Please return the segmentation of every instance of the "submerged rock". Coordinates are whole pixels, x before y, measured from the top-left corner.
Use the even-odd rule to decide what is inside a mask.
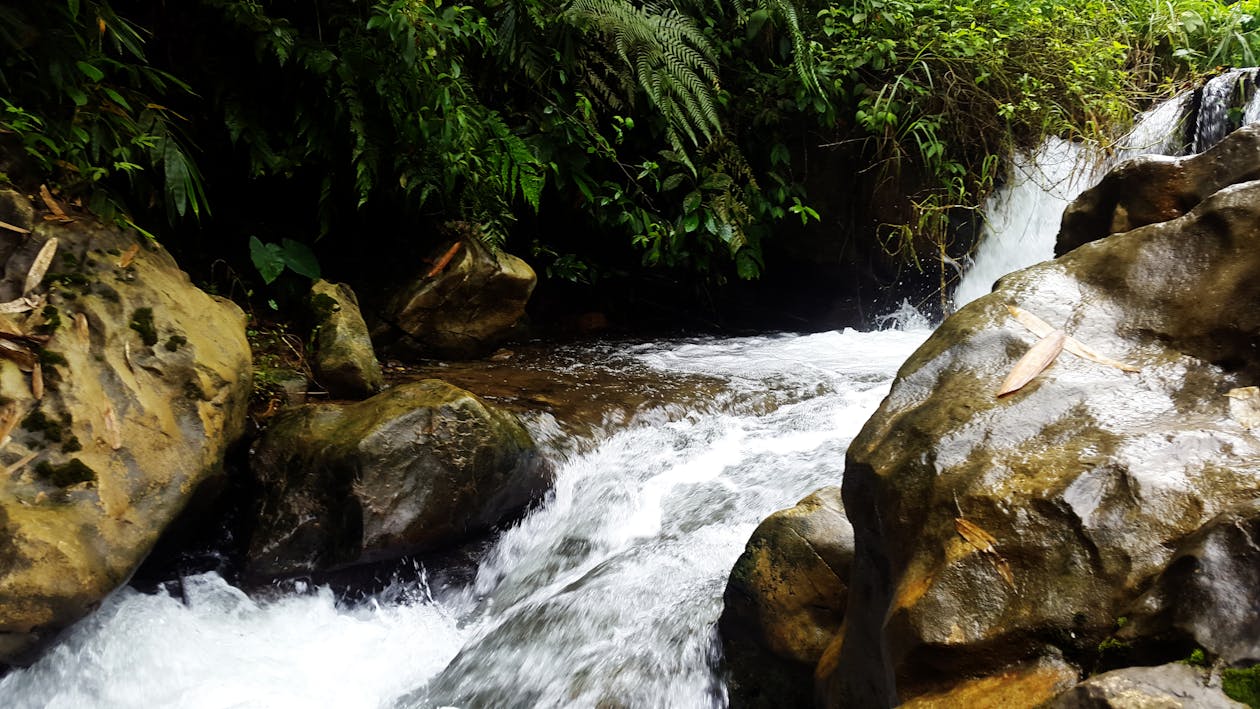
[[[832,486],[811,494],[792,508],[776,512],[758,526],[732,570],[724,596],[724,609],[719,623],[726,659],[731,675],[731,706],[783,706],[807,704],[811,695],[813,669],[842,623],[847,590],[846,583],[853,554],[852,529],[843,513],[840,489]]]
[[[388,325],[377,329],[376,336],[400,349],[424,355],[459,359],[483,356],[492,352],[511,332],[524,315],[526,306],[536,283],[536,275],[525,261],[502,251],[488,249],[476,236],[469,236],[434,254],[434,267],[404,287],[389,303],[383,315]],[[452,252],[449,263],[442,265],[442,259]]]
[[[35,310],[0,315],[2,331],[49,338],[41,345],[27,340],[39,370],[12,349],[0,362],[0,466],[6,469],[0,477],[0,663],[21,661],[53,635],[94,609],[108,593],[127,581],[166,528],[197,495],[221,482],[226,448],[242,435],[251,383],[251,362],[241,309],[194,287],[163,247],[131,231],[103,226],[88,217],[71,222],[37,221],[30,237],[0,229],[0,252],[6,256],[0,301],[12,302],[26,291],[26,276],[50,239],[58,239],[55,259],[33,295],[47,297]]]
[[[1212,517],[1260,496],[1260,438],[1230,415],[1228,391],[1260,382],[1260,200],[1260,181],[1224,188],[1184,216],[1089,243],[1058,259],[1006,277],[996,290],[951,316],[903,366],[892,391],[849,448],[843,486],[845,508],[854,528],[856,549],[844,632],[834,665],[821,677],[820,699],[833,706],[883,706],[952,690],[964,678],[992,677],[1013,662],[1062,655],[1089,667],[1120,615],[1167,569],[1175,549]],[[997,388],[1017,359],[1038,339],[1010,316],[1006,305],[1019,305],[1103,354],[1141,367],[1136,375],[1065,352],[1019,392],[998,399]]]
[[[539,497],[550,484],[550,468],[518,421],[461,389],[433,379],[397,386],[365,401],[352,404],[312,404],[278,416],[253,452],[251,466],[263,489],[261,507],[247,557],[248,573],[258,579],[333,569],[453,546],[500,522]]]
[[[312,286],[309,303],[316,324],[313,361],[318,380],[334,398],[351,399],[365,398],[379,392],[385,382],[354,292],[346,285],[320,280]]]

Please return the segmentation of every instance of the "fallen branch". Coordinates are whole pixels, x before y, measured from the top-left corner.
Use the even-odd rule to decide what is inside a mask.
[[[15,232],[20,234],[27,235],[32,232],[28,229],[10,224],[0,220],[0,229],[2,229]]]

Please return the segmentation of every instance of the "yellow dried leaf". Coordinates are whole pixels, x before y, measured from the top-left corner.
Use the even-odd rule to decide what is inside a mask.
[[[33,302],[27,298],[19,298],[14,300],[0,303],[0,313],[16,314],[17,313],[28,312],[34,308]]]
[[[1018,361],[1004,380],[997,393],[998,398],[1019,390],[1046,369],[1062,352],[1066,335],[1062,330],[1056,330],[1035,344]]]
[[[23,294],[28,295],[38,287],[49,267],[57,250],[58,241],[55,237],[49,239],[41,248],[30,268],[26,277]]]
[[[106,402],[104,412],[104,424],[108,443],[113,450],[119,450],[122,446],[122,441],[121,432],[117,418],[109,402]]]
[[[42,400],[44,393],[44,383],[42,371],[42,367],[38,361],[35,361],[32,371],[32,379],[31,386],[32,394],[35,400]]]
[[[1139,372],[1141,368],[1102,355],[1073,337],[1069,336],[1064,341],[1064,349],[1075,355],[1094,362],[1119,369],[1128,372]],[[1037,316],[1016,306],[1007,304],[1008,312],[1019,322],[1032,332],[1039,337],[1047,337],[1055,328]]]
[[[118,263],[118,268],[127,268],[133,261],[138,253],[140,248],[139,244],[134,244],[123,253]]]
[[[88,319],[84,313],[79,312],[74,314],[73,318],[75,331],[81,340],[85,343],[90,342],[90,331]]]
[[[0,229],[3,229],[21,234],[30,234],[30,230],[2,221],[0,221]]]
[[[39,359],[32,350],[19,343],[3,339],[0,339],[0,356],[14,362],[24,372],[32,372]]]
[[[955,527],[960,536],[980,552],[994,553],[997,542],[995,538],[984,529],[964,518],[959,517],[955,519]]]
[[[21,418],[20,411],[16,402],[10,401],[0,408],[0,448],[8,443],[10,434]]]

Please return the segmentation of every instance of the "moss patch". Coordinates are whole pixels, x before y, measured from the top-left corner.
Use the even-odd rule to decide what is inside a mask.
[[[1260,664],[1246,669],[1225,669],[1222,673],[1222,689],[1227,696],[1236,701],[1246,704],[1254,709],[1260,709]]]
[[[61,442],[64,432],[64,428],[62,423],[46,415],[43,411],[35,410],[22,420],[21,427],[26,430],[43,435],[48,441]]]
[[[151,347],[157,344],[158,337],[154,321],[152,308],[137,308],[133,313],[131,320],[129,324],[130,328],[139,333],[143,343],[147,346]]]
[[[340,311],[340,306],[336,299],[324,293],[319,293],[312,296],[310,300],[310,306],[317,323],[322,324],[335,312]]]
[[[58,352],[45,349],[40,351],[38,356],[41,364],[46,367],[53,366],[68,366],[68,362],[64,356]]]
[[[55,333],[61,324],[61,318],[59,310],[55,307],[51,305],[46,305],[43,309],[41,313],[45,321],[41,324],[33,329],[37,334],[50,336]]]
[[[187,344],[187,338],[181,335],[172,335],[165,343],[165,349],[171,352],[177,351]]]
[[[94,470],[78,459],[72,459],[62,465],[54,465],[46,461],[39,463],[35,468],[35,474],[40,478],[60,487],[67,487],[78,483],[95,481],[97,476]]]

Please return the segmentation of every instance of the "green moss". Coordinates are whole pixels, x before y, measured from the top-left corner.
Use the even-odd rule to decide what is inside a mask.
[[[39,478],[46,480],[59,487],[67,487],[78,483],[94,481],[98,478],[94,470],[78,459],[72,459],[62,465],[54,465],[45,460],[35,466],[35,473]]]
[[[312,296],[310,300],[310,305],[312,313],[318,323],[324,323],[332,314],[340,309],[339,303],[332,297],[323,292]]]
[[[149,347],[156,345],[158,341],[158,337],[154,321],[152,308],[137,308],[133,313],[129,327],[139,333],[144,344]]]
[[[46,367],[53,366],[68,366],[68,362],[64,356],[58,352],[45,349],[40,351],[38,356],[41,364]]]
[[[37,409],[24,418],[21,424],[22,429],[43,435],[49,441],[60,442],[64,434],[64,428],[62,423],[48,416],[42,411]]]
[[[173,335],[165,342],[165,348],[169,351],[174,352],[178,350],[182,347],[187,344],[187,338],[181,335]]]
[[[1179,661],[1182,664],[1200,667],[1207,667],[1209,664],[1204,650],[1200,648],[1196,648],[1187,658]]]
[[[70,435],[68,439],[63,442],[61,449],[63,453],[73,453],[82,450],[82,446],[80,441],[77,436]]]
[[[118,303],[122,301],[116,290],[104,284],[99,284],[98,290],[98,294],[104,299],[111,302]]]
[[[51,283],[58,283],[67,288],[74,288],[74,287],[86,289],[91,283],[91,279],[87,276],[80,273],[58,272],[47,275],[47,280]]]
[[[1254,709],[1260,709],[1260,665],[1256,665],[1250,668],[1242,669],[1225,669],[1222,673],[1222,689],[1227,696]]]
[[[44,322],[33,329],[37,334],[50,336],[55,333],[61,324],[61,317],[58,309],[51,305],[46,305],[42,311]]]

